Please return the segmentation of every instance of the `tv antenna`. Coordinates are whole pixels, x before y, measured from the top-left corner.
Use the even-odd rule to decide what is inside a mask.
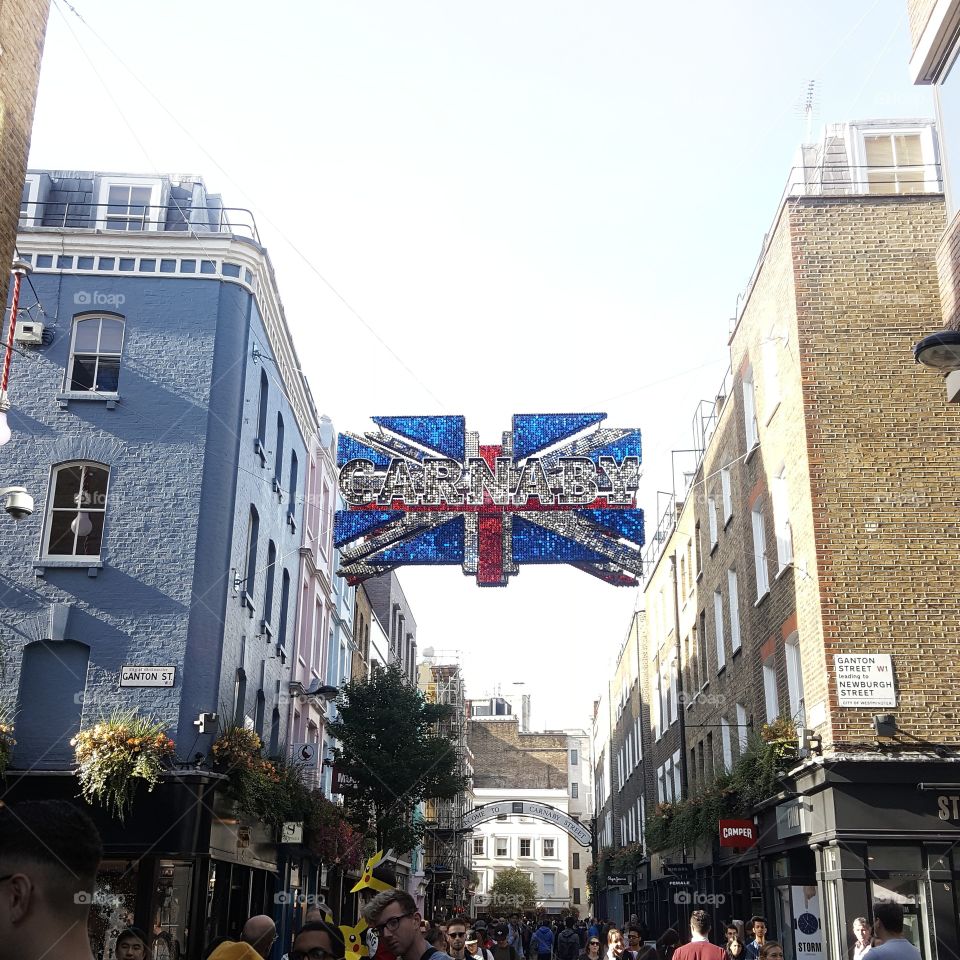
[[[805,132],[804,143],[810,143],[812,139],[812,126],[814,117],[818,112],[819,102],[819,93],[817,89],[817,80],[811,79],[804,82],[804,91],[796,105],[796,112],[805,118]]]

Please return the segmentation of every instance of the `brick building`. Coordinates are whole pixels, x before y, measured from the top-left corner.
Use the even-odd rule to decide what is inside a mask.
[[[23,187],[27,166],[44,39],[50,4],[49,0],[11,0],[0,5],[0,303],[7,303],[8,268],[13,258],[16,241],[18,219],[24,198]]]
[[[960,867],[950,851],[960,832],[949,798],[960,737],[955,628],[960,610],[952,584],[960,571],[960,532],[953,520],[960,448],[960,417],[944,413],[935,383],[913,364],[909,348],[940,316],[936,256],[945,220],[933,123],[907,120],[840,124],[828,127],[821,142],[802,147],[730,334],[730,369],[714,400],[700,408],[689,482],[664,514],[651,544],[645,587],[649,668],[640,688],[650,712],[648,814],[682,810],[674,803],[703,793],[738,761],[762,725],[780,720],[819,736],[823,748],[793,761],[777,793],[754,810],[760,841],[747,851],[719,847],[718,836],[648,851],[646,878],[638,878],[637,907],[653,929],[680,924],[694,895],[720,920],[764,913],[788,960],[813,951],[842,956],[853,918],[869,914],[870,899],[888,897],[906,905],[909,931],[927,959],[958,948],[952,887]],[[692,884],[677,898],[676,873],[688,872]],[[850,682],[849,671],[858,667],[872,678]],[[895,682],[882,673],[888,656]]]
[[[305,739],[307,717],[289,687],[309,689],[326,678],[333,606],[310,630],[298,616],[298,568],[301,558],[329,579],[331,515],[314,463],[333,460],[329,439],[317,440],[319,421],[289,333],[270,261],[249,216],[226,209],[199,179],[31,170],[17,242],[43,308],[44,337],[15,359],[12,378],[11,442],[3,448],[4,462],[35,496],[36,512],[19,524],[0,524],[5,589],[0,620],[0,705],[15,715],[17,742],[5,799],[78,796],[71,736],[117,710],[135,710],[164,723],[177,748],[177,765],[150,795],[143,791],[124,825],[93,806],[107,849],[100,878],[145,930],[160,925],[186,960],[194,960],[217,935],[235,936],[250,912],[269,912],[288,930],[293,908],[274,904],[273,892],[292,887],[289,869],[298,848],[281,849],[269,827],[229,814],[221,777],[207,762],[215,733],[233,724],[255,730],[275,757],[291,737]],[[321,868],[304,853],[296,886],[315,894]],[[122,677],[126,670],[163,666],[166,678],[160,686]],[[110,950],[99,902],[91,915],[98,954]],[[197,727],[200,714],[220,716]],[[312,510],[304,515],[306,483]]]

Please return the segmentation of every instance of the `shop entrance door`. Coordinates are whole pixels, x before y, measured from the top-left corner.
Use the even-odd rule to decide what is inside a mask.
[[[919,949],[924,960],[932,960],[935,955],[930,943],[930,934],[932,929],[929,886],[923,874],[889,872],[884,874],[875,871],[871,884],[871,897],[874,901],[878,900],[891,901],[900,905],[904,912],[904,936]]]

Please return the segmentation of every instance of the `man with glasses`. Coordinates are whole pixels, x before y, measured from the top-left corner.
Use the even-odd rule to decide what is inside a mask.
[[[294,943],[289,955],[289,960],[338,960],[345,956],[345,945],[340,931],[322,920],[306,922],[295,937]]]
[[[385,941],[391,952],[397,957],[407,960],[450,960],[449,955],[438,950],[427,942],[420,928],[421,918],[413,898],[405,892],[397,889],[391,889],[380,893],[363,907],[363,915],[369,926],[375,930],[380,941]]]
[[[0,960],[25,960],[44,957],[60,960],[93,960],[87,929],[87,918],[95,889],[96,875],[102,854],[100,837],[92,821],[76,807],[66,801],[39,801],[5,805],[0,801]]]

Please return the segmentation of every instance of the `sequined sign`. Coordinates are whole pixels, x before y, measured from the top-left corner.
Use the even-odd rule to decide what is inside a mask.
[[[336,513],[334,539],[341,552],[341,573],[354,584],[402,565],[458,564],[482,586],[504,586],[524,563],[568,563],[617,586],[636,585],[642,570],[641,551],[644,541],[643,512],[634,505],[640,477],[641,439],[639,430],[601,427],[605,414],[517,414],[499,445],[480,445],[478,434],[467,430],[462,416],[405,416],[372,418],[378,429],[361,434],[343,433],[338,438],[339,489],[348,509]]]

